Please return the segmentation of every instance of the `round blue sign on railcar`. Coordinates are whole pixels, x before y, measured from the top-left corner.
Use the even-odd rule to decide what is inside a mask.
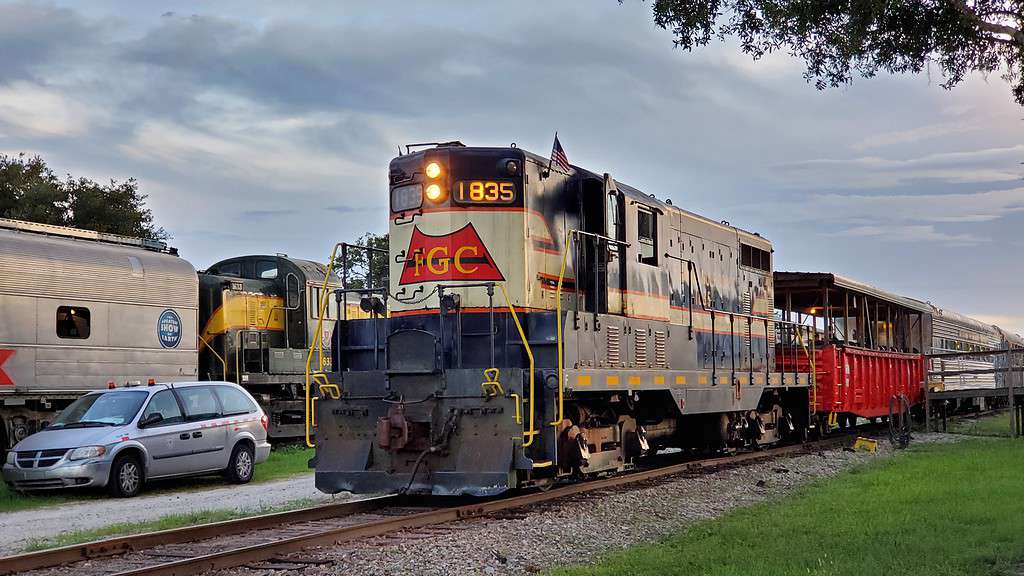
[[[181,340],[182,333],[181,320],[179,315],[173,309],[167,309],[162,312],[159,317],[157,330],[158,338],[162,347],[167,348],[177,348]]]

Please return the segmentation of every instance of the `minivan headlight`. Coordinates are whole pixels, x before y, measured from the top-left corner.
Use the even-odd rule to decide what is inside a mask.
[[[104,446],[89,446],[85,447],[80,447],[71,451],[68,457],[69,460],[78,460],[99,457],[105,454],[106,450]]]
[[[16,453],[12,450],[11,450],[7,452],[6,457],[6,464],[13,465],[11,466],[15,465],[16,459]]]

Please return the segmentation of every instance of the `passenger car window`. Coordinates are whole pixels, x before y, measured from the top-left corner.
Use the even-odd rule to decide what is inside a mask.
[[[184,421],[184,417],[172,391],[168,390],[164,390],[154,394],[142,415],[141,420],[145,419],[152,414],[159,414],[163,417],[159,424],[164,424],[179,423]]]
[[[89,338],[91,330],[90,313],[89,308],[66,306],[58,306],[56,316],[56,332],[58,337],[64,339],[85,339]]]
[[[250,413],[256,410],[256,405],[242,392],[234,388],[226,386],[215,386],[214,389],[220,401],[225,416]]]
[[[255,274],[257,278],[264,279],[275,279],[278,275],[278,268],[276,262],[267,260],[260,260],[255,263]]]
[[[186,417],[188,421],[193,421],[214,418],[220,416],[220,410],[216,399],[212,391],[209,386],[194,386],[182,388],[174,388],[184,408]]]

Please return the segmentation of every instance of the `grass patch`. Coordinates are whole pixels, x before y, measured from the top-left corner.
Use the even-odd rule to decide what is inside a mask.
[[[107,538],[131,535],[230,520],[297,509],[313,505],[313,501],[308,499],[293,501],[286,505],[245,511],[227,510],[211,510],[165,516],[155,520],[135,523],[118,523],[101,528],[84,530],[66,533],[53,538],[31,540],[25,548],[25,552],[35,551],[84,543]]]
[[[1024,539],[1019,537],[1024,501],[1016,496],[1024,492],[1024,477],[1019,468],[1024,455],[1024,442],[1010,439],[987,440],[969,439],[956,444],[914,446],[908,452],[855,469],[836,478],[815,482],[782,499],[738,510],[717,519],[701,522],[660,542],[611,554],[591,566],[565,568],[552,572],[558,576],[691,574],[696,575],[892,575],[1001,575],[1018,574],[1017,568],[1024,555]]]
[[[1010,425],[1010,414],[1007,410],[999,413],[986,415],[981,417],[973,418],[961,417],[952,421],[947,430],[952,433],[983,436],[987,436],[1008,437],[1012,436]]]
[[[52,492],[41,492],[25,495],[13,491],[4,483],[0,481],[0,513],[19,511],[107,498],[106,494],[99,490],[68,490]],[[266,462],[256,465],[252,482],[258,483],[282,479],[313,472],[307,465],[308,460],[313,457],[315,450],[301,445],[288,445],[273,448]],[[211,476],[155,481],[144,485],[142,495],[164,494],[225,486],[229,485],[219,476]]]

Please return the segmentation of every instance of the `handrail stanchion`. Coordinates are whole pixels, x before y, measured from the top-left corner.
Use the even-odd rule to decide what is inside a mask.
[[[523,433],[526,439],[523,445],[524,449],[532,444],[534,438],[538,433],[535,427],[535,412],[534,408],[535,400],[534,356],[525,334],[504,284],[499,284],[522,342],[525,348],[528,357],[529,369],[529,430]]]

